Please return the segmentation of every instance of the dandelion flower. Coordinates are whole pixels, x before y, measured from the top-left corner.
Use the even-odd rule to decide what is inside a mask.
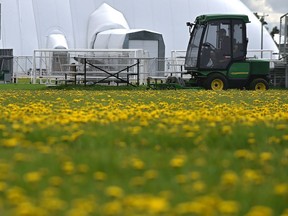
[[[107,176],[106,173],[100,171],[96,171],[98,172],[95,172],[93,176],[94,176],[94,179],[98,181],[102,181],[106,180]]]
[[[42,176],[40,172],[30,172],[28,173],[27,173],[24,175],[24,179],[26,182],[33,183],[39,182],[41,180]]]
[[[110,186],[106,188],[105,192],[107,196],[115,198],[119,198],[123,197],[123,195],[124,193],[122,188],[117,186]]]
[[[182,155],[178,155],[176,156],[172,159],[170,161],[170,166],[174,168],[179,168],[183,166],[184,166],[184,165],[186,161],[186,157]]]

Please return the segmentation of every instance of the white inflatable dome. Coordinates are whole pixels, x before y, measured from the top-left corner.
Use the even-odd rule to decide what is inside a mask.
[[[100,0],[27,0],[0,0],[1,6],[1,22],[2,20],[1,33],[0,48],[9,49],[13,49],[14,55],[33,55],[33,49],[50,48],[46,46],[54,47],[53,42],[56,36],[60,37],[67,49],[84,49],[89,47],[89,35],[93,36],[99,29],[88,33],[89,19],[100,6],[106,3],[123,14],[127,23],[125,23],[122,16],[112,17],[109,21],[111,25],[115,25],[115,19],[123,29],[130,27],[130,29],[146,29],[161,33],[164,39],[166,49],[166,56],[170,56],[171,50],[186,50],[189,36],[188,29],[186,26],[186,21],[194,21],[195,17],[201,14],[214,13],[230,13],[247,14],[252,22],[248,26],[248,34],[249,42],[248,49],[260,49],[261,28],[261,24],[250,10],[239,0],[200,0],[125,0],[108,0],[104,1]],[[264,48],[278,52],[278,50],[269,33],[264,29]],[[61,35],[51,35],[51,32],[61,32]],[[105,7],[99,9],[105,12],[110,9]]]
[[[89,16],[87,34],[87,39],[88,45],[87,43],[88,48],[94,48],[94,42],[96,39],[97,34],[98,34],[104,31],[112,29],[129,29],[129,26],[123,14],[120,12],[116,10],[107,4],[104,3]]]

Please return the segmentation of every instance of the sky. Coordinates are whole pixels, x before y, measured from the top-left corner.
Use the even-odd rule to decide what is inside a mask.
[[[268,24],[267,26],[269,31],[271,31],[274,26],[277,26],[279,29],[280,23],[280,17],[285,14],[288,13],[288,1],[286,0],[240,0],[253,12],[257,12],[259,16],[265,15],[265,20]]]

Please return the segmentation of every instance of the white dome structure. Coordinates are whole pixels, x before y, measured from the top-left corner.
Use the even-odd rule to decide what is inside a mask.
[[[88,48],[94,48],[94,42],[96,39],[97,34],[104,31],[112,29],[129,29],[129,26],[125,18],[122,13],[116,10],[110,6],[108,4],[104,3],[96,10],[90,15],[88,23],[88,29],[87,36],[88,44]]]
[[[218,13],[226,13],[247,14],[252,22],[248,26],[248,36],[249,40],[248,49],[261,49],[261,23],[247,7],[239,0],[204,0],[200,1],[194,0],[119,0],[108,0],[104,1],[100,0],[24,0],[0,0],[1,6],[1,32],[0,49],[13,49],[14,56],[28,55],[32,55],[34,49],[50,48],[56,46],[60,47],[63,46],[69,49],[82,49],[89,48],[94,40],[95,35],[100,32],[115,29],[115,25],[119,29],[147,29],[152,32],[158,32],[162,34],[164,39],[166,56],[170,56],[171,50],[186,50],[189,37],[188,29],[186,26],[186,21],[194,21],[195,17],[201,14]],[[264,29],[264,48],[278,52],[278,49],[268,31]],[[105,23],[110,25],[101,26],[102,18],[101,13],[110,13],[114,9],[122,13],[116,13],[111,17],[105,18]],[[97,8],[96,18],[90,19]],[[63,44],[57,44],[57,37],[61,40]],[[89,28],[89,26],[97,24],[97,28]],[[61,32],[61,34],[52,34],[55,32]]]
[[[130,29],[128,24],[123,14],[105,3],[104,3],[90,15],[88,23],[88,31],[87,35],[88,47],[90,49],[142,49],[146,51],[149,57],[158,58],[165,58],[165,46],[162,34],[157,32],[152,31],[143,29]]]
[[[67,41],[65,37],[62,33],[58,32],[60,33],[56,32],[58,33],[52,33],[49,35],[48,35],[47,39],[47,43],[46,47],[50,49],[68,49],[68,46]]]

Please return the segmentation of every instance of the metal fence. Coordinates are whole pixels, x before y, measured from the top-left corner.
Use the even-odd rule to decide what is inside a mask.
[[[13,59],[13,77],[14,79],[21,78],[30,78],[32,73],[33,67],[33,56],[14,56]]]
[[[118,73],[121,71],[132,74],[139,73],[138,77],[134,75],[130,77],[131,82],[138,80],[140,84],[145,84],[148,76],[169,76],[173,74],[177,76],[185,72],[184,67],[183,51],[174,51],[173,57],[169,58],[148,58],[146,51],[139,49],[94,50],[57,50],[53,49],[51,50],[35,50],[32,63],[32,70],[26,66],[22,73],[15,72],[16,77],[25,76],[30,76],[31,79],[31,83],[52,84],[57,84],[62,80],[68,82],[70,78],[66,75],[72,74],[76,72],[78,79],[76,80],[75,76],[70,79],[77,83],[83,83],[84,75],[83,70],[87,76],[87,82],[98,80],[108,81],[115,76],[110,74],[115,74],[120,75],[125,73]],[[140,64],[136,67],[129,67],[138,60]],[[83,59],[89,59],[89,64],[85,64],[85,69]],[[123,70],[130,69],[127,71]]]
[[[105,50],[89,50],[85,49],[81,50],[34,50],[34,56],[14,56],[13,61],[13,81],[17,82],[19,78],[26,78],[32,83],[37,83],[51,85],[62,83],[59,81],[77,81],[77,83],[83,83],[84,75],[79,72],[84,72],[84,65],[81,59],[86,58],[93,58],[101,68],[109,73],[117,73],[124,68],[134,64],[137,59],[139,60],[139,68],[135,67],[129,68],[129,73],[136,74],[136,70],[139,69],[139,76],[131,76],[129,81],[136,83],[138,79],[140,84],[146,84],[148,77],[163,77],[174,76],[189,77],[189,75],[185,75],[186,72],[184,66],[186,52],[181,50],[173,51],[172,50],[170,58],[148,58],[147,53],[143,50],[136,49],[134,50],[129,49]],[[271,61],[271,77],[272,85],[276,87],[285,87],[288,79],[286,70],[287,64],[283,66],[282,61],[275,60],[275,53],[270,50],[248,50],[248,58],[256,58],[254,54],[256,53],[263,52],[265,59]],[[106,74],[90,66],[86,66],[87,74],[91,79],[89,80],[93,81],[92,77],[101,79],[100,75],[107,76],[107,72]],[[75,76],[72,76],[76,69],[79,73],[78,80],[76,80]],[[66,75],[70,73],[71,77]],[[104,80],[108,81],[111,79],[106,79]]]

